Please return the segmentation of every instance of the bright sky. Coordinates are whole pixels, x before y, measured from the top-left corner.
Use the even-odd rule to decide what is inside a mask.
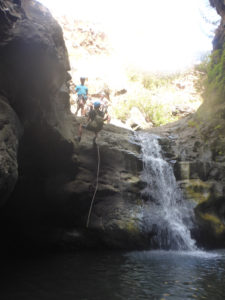
[[[208,3],[207,0],[136,0],[82,0],[78,1],[72,0],[39,0],[51,10],[54,15],[64,14],[73,15],[75,18],[89,20],[102,23],[112,41],[114,46],[124,61],[130,63],[148,70],[171,71],[183,68],[191,63],[198,54],[212,49],[212,43],[206,33],[210,33],[210,26],[205,23],[201,14],[206,14],[211,20],[217,18],[214,10],[207,9],[204,3]]]

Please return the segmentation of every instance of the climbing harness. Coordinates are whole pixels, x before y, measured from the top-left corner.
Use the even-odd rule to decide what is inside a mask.
[[[98,187],[99,174],[100,164],[100,154],[99,147],[96,143],[97,147],[98,159],[97,171],[96,180],[96,185],[94,193],[92,198],[91,203],[89,210],[86,226],[88,228],[90,220],[90,218],[94,202],[96,193],[97,193]]]

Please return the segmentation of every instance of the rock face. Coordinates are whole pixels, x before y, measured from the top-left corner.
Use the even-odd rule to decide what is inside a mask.
[[[68,126],[70,117],[69,106],[69,95],[67,86],[69,63],[60,27],[45,8],[36,1],[0,1],[1,24],[0,31],[0,104],[1,108],[0,119],[1,123],[0,130],[1,147],[0,151],[1,163],[1,175],[0,186],[1,204],[6,203],[1,212],[1,228],[5,228],[1,234],[7,236],[6,232],[14,227],[20,232],[19,226],[32,227],[32,222],[37,225],[37,220],[43,218],[43,205],[48,206],[44,192],[47,187],[47,181],[54,181],[65,169],[68,177],[76,172],[75,166],[76,156],[74,152],[75,145],[73,141],[72,122]]]
[[[166,159],[173,162],[175,175],[178,183],[183,192],[186,201],[190,201],[195,207],[195,225],[192,232],[193,237],[196,239],[198,245],[208,248],[225,247],[225,225],[224,221],[225,213],[225,180],[224,176],[225,166],[225,156],[221,149],[224,149],[224,129],[225,123],[217,128],[218,124],[218,118],[214,124],[212,119],[208,120],[199,112],[200,115],[195,115],[187,117],[180,121],[152,130],[155,133],[161,136],[161,145]]]
[[[213,43],[214,49],[214,50],[219,49],[221,49],[223,46],[225,38],[224,28],[225,16],[225,4],[223,0],[209,0],[210,3],[212,7],[214,7],[219,15],[221,16],[221,21],[220,25],[217,30],[215,35]]]
[[[1,97],[0,100],[0,161],[0,205],[3,205],[12,191],[17,181],[18,175],[17,152],[18,148],[19,138],[21,135],[21,125],[15,113],[12,109],[7,102],[5,98]]]
[[[94,135],[91,131],[84,130],[81,142],[80,141],[78,158],[79,166],[76,178],[65,184],[63,193],[67,198],[67,203],[65,207],[67,216],[70,216],[70,222],[77,225],[78,229],[70,231],[65,235],[65,239],[76,243],[77,235],[83,238],[86,244],[91,231],[92,235],[91,242],[97,245],[103,245],[112,248],[141,248],[146,247],[148,243],[148,239],[144,240],[143,236],[147,237],[147,233],[143,233],[141,216],[142,202],[140,192],[143,186],[142,182],[139,175],[142,168],[142,163],[139,157],[139,148],[133,141],[133,135],[131,131],[111,125],[105,125],[104,129],[101,133],[98,139],[98,147],[93,145],[92,140]],[[87,223],[88,213],[96,186],[98,163],[99,167],[98,189],[94,201],[93,209],[91,212],[89,230],[83,231]],[[99,157],[98,154],[98,148],[99,146]]]
[[[83,52],[83,54],[88,53],[92,55],[101,54],[109,54],[110,50],[109,42],[107,41],[107,37],[105,33],[99,29],[100,25],[85,21],[77,20],[73,20],[64,16],[60,17],[59,15],[58,20],[64,30],[64,38],[68,47],[69,51],[76,51],[76,49]],[[77,42],[72,43],[73,39]]]
[[[70,112],[68,86],[69,76],[67,72],[70,67],[61,29],[57,23],[46,9],[36,1],[0,1],[1,24],[0,31],[0,137],[1,141],[0,156],[1,161],[0,198],[2,207],[0,213],[1,235],[7,245],[15,246],[22,245],[46,245],[51,243],[68,242],[76,245],[99,244],[112,247],[126,248],[143,247],[144,242],[140,234],[140,226],[138,216],[140,208],[140,189],[141,183],[138,175],[141,168],[141,163],[138,156],[138,147],[134,144],[129,142],[132,133],[109,125],[102,133],[99,142],[100,158],[101,158],[98,190],[90,219],[89,229],[85,229],[87,218],[96,178],[97,151],[92,144],[92,136],[90,132],[84,132],[82,141],[79,146],[75,138],[78,132],[78,122]]]
[[[208,80],[204,97],[205,101],[195,117],[190,124],[198,134],[198,140],[196,144],[195,150],[198,154],[202,163],[204,164],[196,165],[197,173],[201,173],[200,178],[203,182],[202,186],[196,190],[196,186],[192,192],[200,193],[202,197],[196,208],[196,214],[197,220],[200,230],[198,234],[202,240],[204,244],[214,247],[225,247],[225,176],[224,178],[225,156],[224,150],[225,144],[225,90],[224,79],[225,73],[224,69],[225,47],[225,32],[224,28],[225,20],[225,4],[223,0],[210,0],[211,5],[215,7],[218,13],[221,17],[221,22],[217,30],[213,42],[213,48],[212,58],[209,66],[208,75]]]
[[[187,201],[195,202],[195,227],[192,233],[200,246],[213,248],[225,246],[225,151],[225,94],[224,83],[225,73],[224,68],[225,46],[225,33],[224,29],[225,19],[225,4],[223,0],[210,0],[211,5],[216,8],[221,17],[221,22],[216,32],[213,43],[214,48],[211,61],[209,65],[208,78],[204,95],[205,100],[203,104],[196,113],[178,122],[154,130],[157,134],[162,135],[162,145],[166,159],[171,160],[175,162],[174,169],[177,179]]]
[[[106,124],[98,139],[98,147],[93,147],[92,143],[93,133],[84,130],[80,145],[76,140],[80,120],[73,117],[69,106],[68,71],[70,67],[61,29],[46,9],[36,1],[18,1],[0,0],[0,163],[0,234],[4,245],[14,247],[28,245],[71,244],[76,247],[87,246],[118,248],[146,248],[152,233],[144,230],[142,220],[142,212],[143,205],[140,192],[144,186],[139,176],[143,166],[139,155],[140,149],[133,141],[133,136],[131,131]],[[196,114],[171,125],[149,130],[162,136],[160,140],[166,159],[173,161],[176,176],[187,200],[196,202],[196,220],[193,235],[200,245],[208,247],[225,247],[225,182],[224,178],[225,164],[225,117],[224,97],[215,102],[207,101]],[[215,49],[220,49],[220,63],[223,58],[222,49],[224,34],[221,25],[214,42]],[[100,162],[98,187],[90,217],[89,227],[86,228],[88,214],[95,188],[99,156]],[[224,2],[212,1],[223,18],[224,15]]]

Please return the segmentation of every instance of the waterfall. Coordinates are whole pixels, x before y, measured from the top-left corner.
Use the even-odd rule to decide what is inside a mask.
[[[161,152],[161,148],[158,142],[159,137],[145,133],[137,133],[136,137],[141,147],[142,151],[143,169],[141,177],[146,184],[146,186],[142,192],[143,199],[145,199],[144,220],[146,229],[154,234],[151,240],[151,246],[154,248],[168,249],[191,250],[196,249],[195,242],[191,237],[190,230],[192,226],[193,208],[183,197],[181,191],[178,186],[174,175],[172,166],[168,162],[163,159]]]

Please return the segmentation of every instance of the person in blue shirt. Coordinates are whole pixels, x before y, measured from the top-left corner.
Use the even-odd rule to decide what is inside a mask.
[[[81,110],[81,115],[84,116],[85,114],[85,109],[84,109],[88,94],[88,90],[87,86],[84,85],[85,81],[85,78],[81,76],[80,81],[81,84],[76,86],[75,91],[76,92],[78,97],[77,98],[77,109],[75,115],[77,115],[79,110],[80,108]]]

